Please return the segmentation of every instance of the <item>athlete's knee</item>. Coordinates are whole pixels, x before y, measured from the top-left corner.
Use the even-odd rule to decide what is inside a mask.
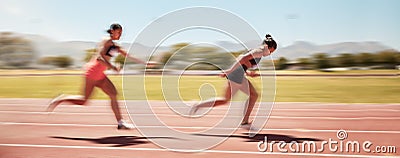
[[[109,94],[108,95],[111,100],[116,100],[117,98],[117,92],[113,92]]]
[[[110,90],[106,93],[111,99],[117,96],[118,94],[117,90],[116,89],[112,89]]]
[[[250,92],[250,97],[255,98],[253,99],[257,99],[259,96],[259,94],[258,93],[254,91],[255,92]]]

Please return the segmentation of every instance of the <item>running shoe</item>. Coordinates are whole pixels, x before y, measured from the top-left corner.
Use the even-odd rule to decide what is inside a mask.
[[[61,100],[64,96],[65,98],[65,94],[61,94],[59,95],[50,101],[49,103],[46,111],[49,112],[53,112],[59,100]]]
[[[194,117],[194,116],[198,110],[199,108],[196,106],[194,105],[190,107],[189,114],[190,117]]]
[[[121,130],[119,129],[123,129],[130,130],[128,129],[133,129],[136,127],[132,124],[126,123],[125,121],[122,120],[118,121],[118,123],[117,129]]]
[[[252,122],[248,123],[250,122],[243,122],[240,124],[240,128],[241,128],[252,131],[252,130],[256,130],[252,127]]]

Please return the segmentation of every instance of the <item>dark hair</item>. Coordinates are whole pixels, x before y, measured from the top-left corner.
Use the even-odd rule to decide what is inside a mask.
[[[270,34],[266,34],[265,39],[264,39],[262,44],[265,45],[265,44],[268,45],[268,48],[272,48],[276,49],[277,48],[277,44],[275,40],[274,40]]]
[[[117,23],[113,23],[113,25],[112,23],[110,27],[107,31],[107,33],[111,34],[112,29],[113,30],[122,29],[122,26],[121,25]]]

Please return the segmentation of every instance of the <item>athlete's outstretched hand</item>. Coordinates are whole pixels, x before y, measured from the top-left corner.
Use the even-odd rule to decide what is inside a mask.
[[[115,67],[114,65],[112,69],[117,72],[120,72],[121,70],[121,65],[117,63],[116,65],[115,63]]]
[[[221,77],[223,77],[223,78],[227,76],[228,75],[224,72],[218,75]]]
[[[145,65],[146,65],[146,68],[153,68],[158,66],[159,65],[161,64],[155,61],[147,61]]]

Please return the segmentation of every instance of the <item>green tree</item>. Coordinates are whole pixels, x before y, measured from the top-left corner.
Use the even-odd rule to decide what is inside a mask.
[[[356,62],[354,56],[354,55],[347,53],[342,53],[344,54],[339,54],[339,56],[337,58],[337,63],[338,65],[336,66],[344,67],[348,67],[355,66]]]
[[[396,64],[397,62],[397,57],[399,53],[399,52],[394,51],[390,50],[386,50],[388,51],[383,51],[379,52],[376,54],[377,62],[383,64]]]
[[[73,59],[67,56],[58,56],[56,57],[44,57],[40,59],[39,60],[39,64],[47,65],[51,65],[62,68],[66,68],[72,65],[73,63]]]
[[[2,65],[14,67],[25,67],[32,63],[35,59],[35,52],[32,43],[28,40],[18,36],[10,32],[2,32],[4,33],[0,33],[0,65]]]
[[[180,50],[181,49],[186,47],[190,45],[190,43],[176,43],[178,44],[173,44],[171,47],[171,52],[175,52]]]
[[[163,65],[165,65],[171,57],[173,54],[172,52],[165,52],[160,55],[162,56],[160,60],[162,60],[159,62]]]
[[[329,61],[329,56],[325,53],[318,53],[313,55],[313,62],[316,64],[314,65],[316,69],[320,69],[329,68],[331,65]]]
[[[176,51],[178,51],[185,47],[190,45],[190,43],[178,43],[170,46],[171,50],[166,52],[161,53],[160,63],[163,65],[165,65]]]
[[[399,59],[400,53],[394,50],[385,50],[387,51],[382,51],[375,54],[377,63],[384,66],[386,68],[391,68],[389,69],[395,68],[396,65],[400,63]]]
[[[300,58],[296,60],[298,61],[298,62],[300,66],[301,66],[305,69],[307,69],[311,68],[311,67],[313,63],[310,58]]]
[[[287,68],[288,60],[286,58],[282,57],[280,57],[277,62],[276,66],[278,70],[283,70]]]
[[[60,57],[55,57],[54,65],[58,67],[65,68],[66,68],[72,65],[73,63],[73,59],[67,56],[58,56]]]
[[[359,66],[370,66],[374,65],[375,61],[374,55],[370,53],[359,53],[354,56],[356,63]]]
[[[396,64],[399,65],[400,65],[400,52],[398,52],[393,56],[395,56]]]

